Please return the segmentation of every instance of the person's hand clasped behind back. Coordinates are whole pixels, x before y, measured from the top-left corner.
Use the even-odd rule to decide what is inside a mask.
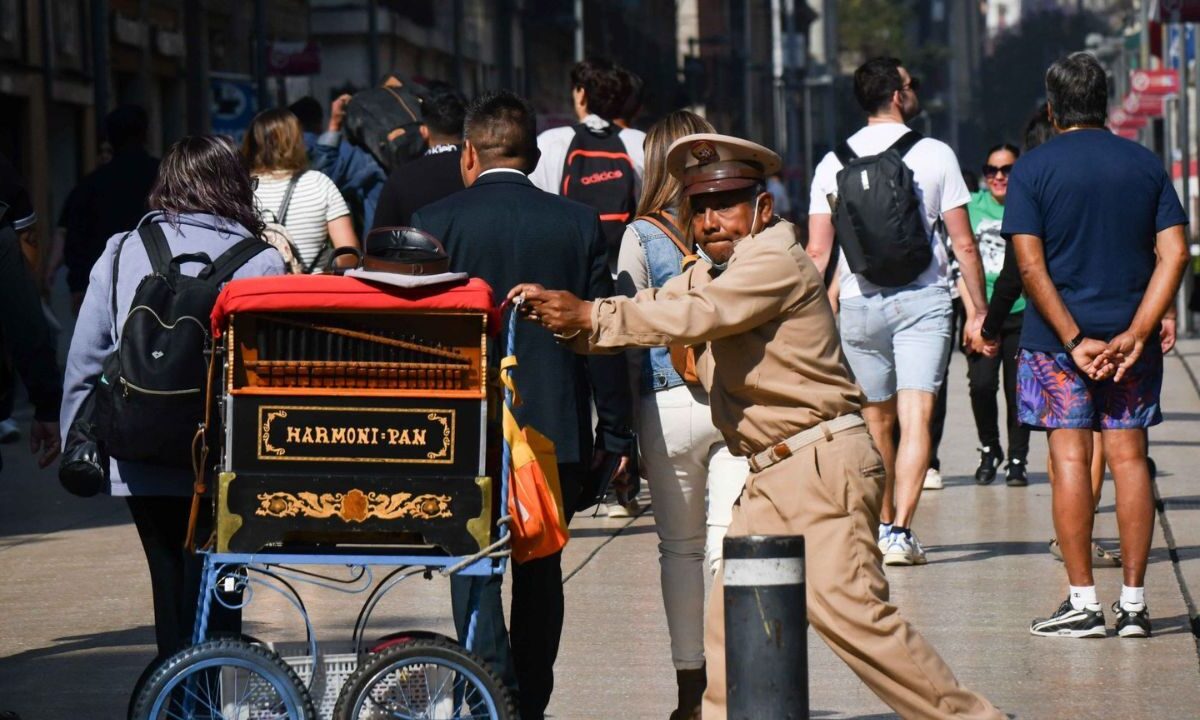
[[[1113,360],[1120,362],[1120,358],[1115,358],[1109,351],[1111,346],[1099,340],[1092,338],[1084,338],[1070,353],[1077,367],[1087,375],[1091,380],[1096,381],[1108,379],[1117,370]]]

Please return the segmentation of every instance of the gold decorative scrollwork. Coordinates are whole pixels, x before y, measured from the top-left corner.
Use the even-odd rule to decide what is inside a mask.
[[[286,454],[286,449],[273,446],[270,443],[270,434],[271,424],[275,419],[287,417],[287,410],[278,410],[268,413],[261,427],[262,437],[262,443],[263,451],[278,456],[282,456]]]
[[[451,499],[448,495],[425,494],[415,495],[405,492],[389,494],[373,492],[365,493],[357,488],[344,493],[283,492],[261,493],[256,496],[260,504],[255,511],[255,515],[279,518],[300,517],[323,519],[338,517],[346,522],[363,522],[369,519],[387,520],[405,518],[432,520],[452,518]]]
[[[451,430],[448,418],[444,415],[435,412],[431,412],[427,415],[427,419],[441,424],[443,444],[442,448],[436,452],[431,451],[427,453],[427,458],[433,460],[441,458],[447,455],[452,444]]]

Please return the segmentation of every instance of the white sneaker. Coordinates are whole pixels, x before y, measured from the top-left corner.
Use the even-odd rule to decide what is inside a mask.
[[[889,542],[889,536],[891,532],[892,524],[888,523],[881,523],[878,528],[877,535],[877,544],[881,553],[886,553]]]
[[[630,500],[628,504],[624,505],[618,503],[606,504],[606,513],[608,518],[630,518],[636,516],[640,510],[640,505],[637,499],[635,498]]]
[[[922,565],[927,563],[926,554],[919,542],[914,532],[910,532],[908,536],[898,532],[889,533],[887,549],[884,553],[883,561],[885,565],[900,566]]]
[[[8,444],[17,441],[20,436],[19,426],[11,417],[0,421],[0,443]]]
[[[938,490],[943,489],[944,485],[943,479],[938,469],[931,467],[927,469],[923,484],[923,489],[928,490]]]

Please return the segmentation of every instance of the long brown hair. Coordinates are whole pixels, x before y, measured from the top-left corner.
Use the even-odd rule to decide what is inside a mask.
[[[642,192],[636,212],[639,216],[658,211],[675,212],[680,199],[681,183],[667,171],[666,161],[667,151],[674,141],[689,134],[702,133],[714,133],[715,129],[708,121],[696,114],[685,110],[678,110],[669,114],[653,125],[647,134],[644,143],[645,159]]]
[[[264,111],[255,116],[243,139],[242,154],[251,173],[255,175],[283,171],[293,173],[302,172],[307,169],[309,164],[301,127],[298,119],[290,110],[279,108]]]
[[[263,224],[255,208],[251,179],[238,153],[236,145],[227,137],[215,135],[186,136],[172,145],[161,160],[157,177],[148,199],[150,209],[163,210],[172,221],[183,213],[206,213],[237,223],[256,236],[261,235]]]

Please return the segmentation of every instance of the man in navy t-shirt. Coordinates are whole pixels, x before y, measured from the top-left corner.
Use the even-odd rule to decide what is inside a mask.
[[[1034,620],[1030,631],[1038,636],[1101,637],[1106,634],[1103,610],[1097,598],[1090,562],[1093,507],[1089,470],[1094,430],[1100,430],[1105,454],[1122,498],[1117,509],[1122,544],[1124,581],[1120,600],[1113,605],[1118,636],[1143,638],[1151,633],[1143,586],[1153,524],[1153,507],[1146,453],[1146,428],[1161,421],[1162,354],[1157,337],[1159,325],[1177,290],[1188,258],[1185,236],[1187,218],[1159,158],[1146,149],[1106,131],[1107,85],[1104,70],[1090,54],[1076,53],[1051,65],[1046,75],[1048,107],[1059,136],[1023,156],[1010,176],[1002,234],[1011,238],[1032,310],[1027,312],[1020,343],[1018,374],[1018,412],[1021,423],[1047,429],[1054,473],[1053,512],[1070,584],[1070,595],[1050,618]]]

